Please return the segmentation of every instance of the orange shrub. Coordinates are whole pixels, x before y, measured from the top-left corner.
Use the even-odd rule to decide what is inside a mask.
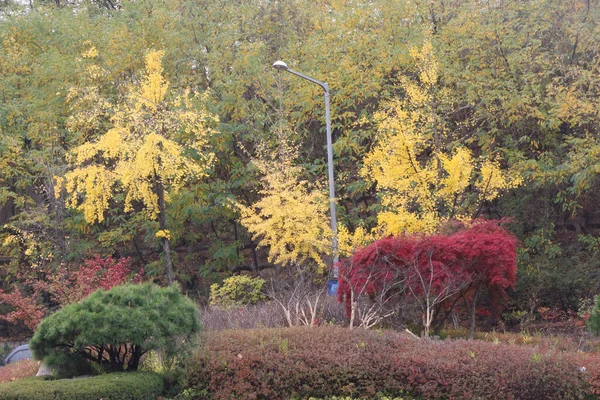
[[[29,359],[15,362],[2,367],[0,367],[0,383],[5,382],[11,381],[27,377],[35,376],[38,370],[40,365],[39,361],[36,361]]]

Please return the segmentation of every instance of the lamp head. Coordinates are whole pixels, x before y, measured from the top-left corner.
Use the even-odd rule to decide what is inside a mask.
[[[271,66],[274,68],[278,70],[282,70],[286,71],[289,69],[286,63],[280,60],[278,61],[277,61]]]

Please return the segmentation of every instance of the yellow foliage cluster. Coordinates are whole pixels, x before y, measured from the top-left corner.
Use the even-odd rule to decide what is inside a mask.
[[[338,224],[338,244],[340,257],[349,257],[357,249],[364,247],[368,245],[377,239],[374,235],[363,227],[360,226],[356,228],[351,232],[342,224]]]
[[[158,194],[159,185],[165,189],[165,200],[169,201],[169,195],[177,192],[191,179],[204,176],[214,157],[212,153],[205,151],[212,125],[217,118],[205,111],[193,108],[187,92],[171,101],[166,98],[168,82],[162,75],[162,51],[150,51],[146,57],[146,74],[141,84],[130,88],[129,100],[112,108],[112,127],[96,138],[73,149],[70,154],[70,160],[73,167],[63,178],[57,177],[59,187],[64,184],[67,194],[67,204],[83,211],[86,220],[90,223],[103,221],[105,212],[117,191],[125,192],[125,211],[132,211],[134,204],[141,204],[150,218],[155,219],[159,213]],[[71,129],[80,128],[86,132],[86,121],[93,125],[89,117],[97,117],[96,112],[89,114],[85,111],[74,116],[70,125]],[[98,89],[90,86],[73,91],[90,100],[99,95]],[[187,150],[196,151],[196,160],[184,155]],[[107,108],[109,103],[105,101],[102,106]],[[91,131],[100,127],[94,124]]]
[[[421,49],[413,48],[410,52],[418,72],[418,83],[405,78],[400,79],[406,96],[402,99],[395,99],[384,105],[377,115],[379,122],[379,142],[367,156],[362,173],[365,179],[377,184],[383,210],[379,213],[377,233],[381,235],[394,235],[404,233],[432,233],[447,219],[471,219],[480,202],[494,200],[505,190],[519,186],[523,179],[514,171],[501,169],[499,162],[491,158],[475,157],[468,148],[458,145],[450,149],[446,128],[440,107],[448,93],[439,84],[439,68],[430,42],[426,42]]]
[[[171,232],[168,230],[160,230],[155,233],[155,237],[160,238],[165,238],[168,240],[172,239],[171,238]]]
[[[328,221],[328,199],[326,194],[307,181],[299,180],[300,168],[282,162],[279,166],[258,165],[264,174],[262,182],[261,199],[250,206],[236,204],[241,214],[240,222],[253,234],[253,239],[258,240],[260,246],[269,247],[269,261],[285,265],[294,263],[313,262],[317,264],[322,271],[325,267],[324,254],[330,253],[332,233]]]
[[[143,105],[148,107],[153,110],[164,100],[169,84],[164,78],[163,75],[162,62],[161,62],[164,52],[160,51],[152,51],[147,53],[146,58],[146,75],[144,80],[141,85],[139,92],[135,94],[140,97],[134,103],[138,108]]]

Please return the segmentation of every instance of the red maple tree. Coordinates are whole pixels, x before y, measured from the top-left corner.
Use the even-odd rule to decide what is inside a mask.
[[[482,289],[486,289],[489,294],[499,299],[506,299],[506,288],[514,286],[516,279],[516,252],[518,241],[504,226],[506,220],[475,220],[468,224],[454,224],[452,232],[428,236],[404,236],[383,238],[355,252],[353,256],[341,263],[340,268],[338,294],[340,301],[345,302],[347,313],[351,316],[357,295],[366,294],[372,298],[383,295],[387,298],[400,292],[417,300],[423,311],[423,324],[427,335],[434,320],[434,315],[445,309],[447,315],[462,298],[470,313],[471,319],[470,333],[474,326],[477,301]]]
[[[78,302],[96,290],[101,289],[107,290],[115,286],[129,282],[140,283],[143,279],[143,270],[136,274],[131,274],[129,258],[120,258],[116,260],[111,257],[103,258],[95,254],[91,259],[86,260],[80,265],[75,267],[62,265],[54,270],[49,270],[44,274],[37,274],[28,278],[21,277],[21,286],[27,289],[27,295],[16,284],[11,292],[0,291],[0,303],[11,305],[12,310],[6,314],[0,315],[0,319],[12,323],[21,323],[28,328],[33,331],[42,319],[54,308]],[[49,299],[46,303],[39,301],[44,298]]]

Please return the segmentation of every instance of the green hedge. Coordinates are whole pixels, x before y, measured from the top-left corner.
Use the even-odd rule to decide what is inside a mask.
[[[154,400],[161,395],[163,388],[163,381],[160,375],[149,372],[131,372],[127,373],[113,373],[88,378],[53,380],[46,380],[42,377],[21,379],[17,381],[0,384],[0,400],[54,400],[58,399],[65,400],[96,400],[100,399],[107,400]]]

